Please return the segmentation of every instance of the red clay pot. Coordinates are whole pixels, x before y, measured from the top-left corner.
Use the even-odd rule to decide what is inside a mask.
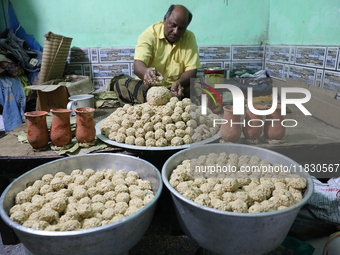
[[[67,109],[51,109],[52,117],[50,136],[52,143],[56,146],[62,146],[66,145],[70,143],[72,139],[72,134],[70,122],[70,115],[72,111]]]
[[[36,149],[45,147],[48,143],[49,141],[49,137],[46,120],[46,115],[47,117],[48,112],[44,111],[31,111],[33,112],[28,112],[24,113],[27,119],[27,138],[29,143],[32,147]]]
[[[264,121],[262,120],[264,116],[254,114],[249,110],[248,105],[246,105],[245,120],[245,124],[243,128],[243,134],[246,139],[254,140],[258,139],[261,135],[263,130]],[[254,108],[258,110],[262,110],[266,109],[266,105],[257,104],[253,104]]]
[[[233,106],[229,105],[225,106],[223,106],[223,110],[224,112],[223,117],[226,121],[226,123],[221,125],[220,129],[221,137],[224,141],[229,142],[233,142],[231,143],[237,142],[241,135],[242,131],[242,126],[239,124],[240,120],[241,115],[234,115],[233,112]],[[234,124],[236,121],[238,124]]]
[[[280,140],[284,138],[285,134],[285,128],[281,123],[283,119],[284,121],[284,117],[285,116],[281,115],[281,105],[279,104],[273,113],[266,116],[267,121],[265,122],[264,129],[264,134],[265,138],[273,140]],[[271,105],[267,105],[267,109],[271,109]],[[274,119],[274,121],[269,121],[269,119]]]
[[[95,139],[96,135],[94,120],[94,115],[95,109],[90,107],[79,107],[81,108],[77,108],[74,110],[76,114],[76,129],[75,134],[76,138],[79,143],[84,143],[91,142]]]

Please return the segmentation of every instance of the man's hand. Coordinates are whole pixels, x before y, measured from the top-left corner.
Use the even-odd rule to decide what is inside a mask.
[[[170,89],[172,96],[178,97],[180,100],[184,96],[183,92],[183,88],[179,80],[178,80],[173,83],[172,84]]]
[[[143,79],[145,84],[150,86],[155,85],[161,85],[163,81],[163,75],[154,68],[152,67],[148,68],[147,68],[145,72],[144,79]]]
[[[185,72],[181,74],[180,78],[176,81],[172,83],[170,90],[171,90],[172,96],[175,96],[181,99],[185,96],[190,96],[190,79],[196,77],[196,73],[197,71],[196,69],[192,69],[192,70],[185,71]]]

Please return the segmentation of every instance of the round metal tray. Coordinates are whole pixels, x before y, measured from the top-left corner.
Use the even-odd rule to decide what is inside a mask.
[[[172,150],[179,150],[191,147],[198,146],[212,142],[220,138],[220,132],[217,133],[213,136],[209,138],[196,143],[188,144],[177,146],[173,146],[155,147],[139,146],[126,144],[124,143],[119,143],[108,138],[101,134],[100,125],[102,122],[106,120],[107,119],[104,119],[99,122],[95,126],[97,138],[106,143],[111,145],[128,149],[139,150],[157,151]]]

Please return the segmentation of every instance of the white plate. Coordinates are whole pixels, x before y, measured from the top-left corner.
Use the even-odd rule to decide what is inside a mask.
[[[139,150],[161,151],[164,150],[179,150],[191,147],[192,146],[198,146],[212,142],[220,138],[220,132],[217,133],[213,136],[209,138],[196,143],[188,144],[177,146],[173,146],[155,147],[151,147],[141,146],[131,145],[123,143],[119,143],[108,138],[101,134],[100,125],[102,122],[106,120],[107,119],[102,120],[96,124],[95,128],[96,130],[96,134],[97,138],[106,143],[112,145],[128,149]]]

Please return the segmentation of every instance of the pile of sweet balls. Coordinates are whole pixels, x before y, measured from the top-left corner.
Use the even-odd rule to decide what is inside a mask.
[[[122,219],[137,211],[148,203],[153,199],[154,195],[149,181],[141,179],[137,172],[133,171],[115,170],[111,169],[96,171],[92,169],[87,169],[83,171],[77,169],[68,174],[63,172],[59,172],[54,175],[50,174],[46,174],[39,180],[34,181],[33,184],[17,194],[15,200],[15,205],[10,209],[9,213],[12,220],[26,227],[40,230],[55,231],[69,231],[99,227]]]

